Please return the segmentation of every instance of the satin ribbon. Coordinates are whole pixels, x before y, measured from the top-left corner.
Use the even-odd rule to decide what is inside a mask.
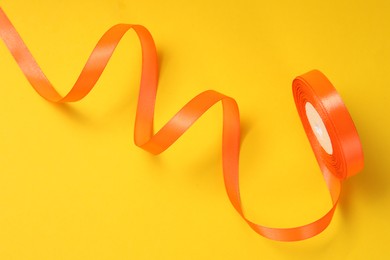
[[[323,231],[330,223],[339,198],[341,181],[359,171],[363,166],[363,159],[361,146],[356,130],[350,117],[340,98],[328,80],[319,71],[313,71],[303,75],[294,80],[293,89],[295,99],[299,114],[329,189],[334,206],[321,218],[307,225],[291,228],[272,228],[259,225],[254,223],[245,217],[240,199],[239,182],[240,119],[238,105],[234,99],[212,90],[204,91],[192,99],[178,112],[157,132],[153,133],[153,123],[158,77],[158,67],[156,47],[152,37],[148,30],[141,25],[119,24],[112,27],[103,35],[90,55],[76,82],[67,95],[63,97],[58,93],[42,71],[5,13],[0,8],[0,36],[6,45],[29,82],[39,95],[51,102],[59,103],[79,101],[85,97],[92,89],[104,70],[111,56],[124,34],[131,29],[135,31],[140,41],[142,49],[142,70],[135,124],[134,140],[136,145],[145,150],[154,154],[159,154],[168,148],[212,106],[221,102],[223,110],[222,154],[223,174],[226,191],[231,202],[235,209],[254,231],[267,238],[280,241],[294,241],[306,239],[316,235]],[[312,131],[307,119],[303,106],[308,100],[312,103],[323,119],[332,139],[334,153],[331,157],[323,151]]]

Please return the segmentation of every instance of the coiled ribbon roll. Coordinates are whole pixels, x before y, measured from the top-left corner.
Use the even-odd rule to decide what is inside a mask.
[[[333,207],[321,218],[307,225],[291,228],[272,228],[255,224],[245,217],[241,203],[239,188],[239,168],[240,122],[238,106],[234,99],[212,90],[205,91],[192,99],[157,132],[153,133],[153,123],[158,77],[158,68],[156,48],[152,36],[146,28],[140,25],[118,24],[109,29],[98,42],[87,61],[76,82],[67,95],[63,97],[58,93],[44,74],[14,27],[0,7],[0,36],[6,45],[29,82],[39,95],[51,102],[61,103],[81,100],[90,92],[104,70],[111,56],[124,34],[131,29],[135,31],[140,41],[142,49],[142,70],[135,125],[134,140],[136,145],[154,154],[159,154],[170,146],[199,118],[211,107],[221,101],[223,109],[222,158],[224,182],[229,199],[236,210],[254,231],[270,239],[281,241],[294,241],[306,239],[316,235],[323,231],[330,223],[338,201],[342,180],[361,170],[363,166],[363,158],[361,145],[354,125],[338,94],[324,75],[317,71],[313,71],[296,78],[293,83],[294,96],[298,111],[316,157],[322,171],[333,201]]]

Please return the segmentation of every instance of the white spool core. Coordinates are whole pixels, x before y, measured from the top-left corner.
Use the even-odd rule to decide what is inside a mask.
[[[322,119],[316,110],[310,102],[306,102],[305,107],[306,115],[313,132],[321,146],[325,151],[326,152],[331,155],[333,152],[332,143],[327,130]]]

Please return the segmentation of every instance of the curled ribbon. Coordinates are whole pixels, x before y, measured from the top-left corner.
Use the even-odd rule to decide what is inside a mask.
[[[361,144],[353,122],[335,89],[322,73],[318,71],[311,71],[295,79],[293,83],[293,90],[295,102],[304,127],[323,174],[332,198],[333,206],[323,217],[309,224],[292,228],[272,228],[255,224],[245,217],[241,203],[239,188],[240,120],[238,105],[234,99],[212,90],[204,91],[192,99],[178,112],[157,132],[153,133],[153,123],[158,77],[158,67],[156,47],[152,37],[148,30],[141,25],[119,24],[112,27],[103,35],[90,55],[76,82],[67,95],[63,97],[58,93],[44,74],[14,27],[0,7],[0,36],[6,45],[29,82],[39,95],[51,102],[59,103],[80,101],[89,93],[101,75],[116,47],[125,33],[131,29],[135,31],[141,43],[142,55],[142,68],[139,94],[136,115],[134,137],[135,144],[141,148],[154,154],[159,154],[169,147],[198,119],[210,108],[221,101],[223,109],[222,158],[224,182],[228,197],[236,210],[254,231],[267,238],[280,241],[295,241],[310,238],[322,232],[330,223],[338,202],[342,180],[360,171],[363,167],[363,158]],[[324,131],[329,135],[331,153],[325,150],[321,143],[321,137]],[[314,125],[310,120],[310,113],[318,114],[323,125]],[[321,131],[316,135],[317,128]]]

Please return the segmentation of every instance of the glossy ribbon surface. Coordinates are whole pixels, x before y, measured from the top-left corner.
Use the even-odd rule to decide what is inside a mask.
[[[178,112],[157,132],[153,133],[153,121],[158,79],[158,66],[156,49],[152,36],[146,28],[140,25],[118,24],[109,29],[101,38],[92,52],[76,82],[67,95],[63,97],[58,93],[44,74],[24,43],[20,36],[3,11],[0,8],[0,36],[6,45],[26,77],[38,94],[49,101],[58,103],[79,101],[85,97],[92,89],[104,70],[116,47],[125,33],[131,29],[135,31],[140,41],[142,50],[142,69],[135,125],[134,138],[136,145],[154,154],[159,154],[169,147],[198,119],[212,106],[221,102],[223,109],[222,157],[224,183],[229,198],[235,209],[249,225],[253,230],[267,238],[280,241],[294,241],[306,239],[316,235],[323,231],[330,223],[338,201],[342,180],[358,172],[363,166],[363,156],[359,138],[349,114],[337,93],[325,76],[317,71],[313,71],[296,78],[293,83],[294,98],[303,124],[329,189],[334,206],[321,218],[307,225],[291,228],[272,228],[255,224],[245,217],[241,203],[239,185],[240,120],[238,106],[234,99],[212,90],[205,91],[193,98]],[[306,102],[311,102],[323,120],[332,141],[334,153],[330,155],[325,152],[319,144],[311,129],[306,116],[304,106]]]

